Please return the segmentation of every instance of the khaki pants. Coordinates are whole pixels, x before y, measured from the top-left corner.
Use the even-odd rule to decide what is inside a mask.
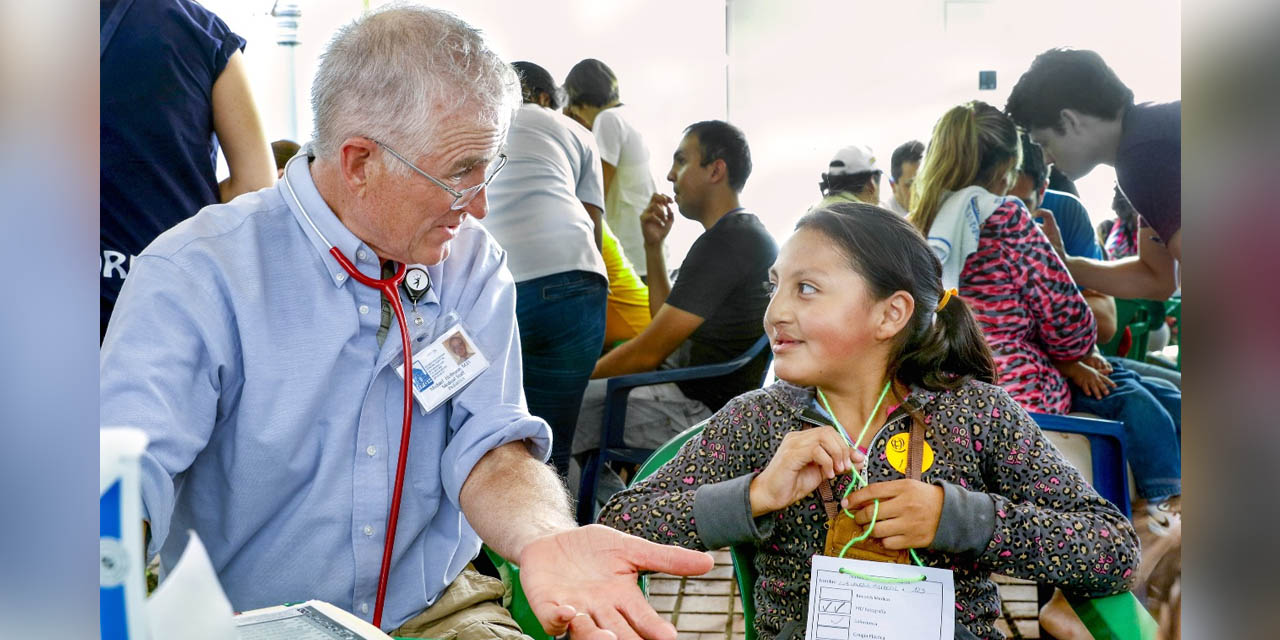
[[[502,581],[479,573],[468,566],[454,581],[434,604],[390,633],[393,637],[418,638],[432,638],[442,640],[530,640],[529,636],[523,635],[518,625],[502,605],[505,589]]]

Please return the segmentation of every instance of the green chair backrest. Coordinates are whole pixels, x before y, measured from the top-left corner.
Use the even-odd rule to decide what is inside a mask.
[[[734,567],[734,572],[742,604],[745,624],[745,640],[756,640],[756,631],[754,625],[754,595],[755,574],[753,561],[754,549],[748,545],[736,545],[730,549]],[[677,435],[657,449],[639,468],[633,477],[633,483],[648,477],[663,465],[671,460],[685,443],[701,433],[707,421],[703,421],[689,428]]]
[[[519,576],[519,567],[505,559],[485,545],[483,551],[497,569],[507,589],[504,598],[503,606],[507,609],[520,627],[523,633],[536,640],[553,640],[553,637],[546,633],[532,611],[531,607],[523,591]]]
[[[1148,301],[1121,299],[1115,299],[1117,328],[1115,336],[1107,343],[1098,345],[1100,350],[1106,355],[1115,356],[1120,355],[1140,361],[1144,359],[1149,332],[1151,326]],[[1132,341],[1128,352],[1124,354],[1117,353],[1123,340],[1123,335],[1125,327],[1129,328]]]
[[[1155,620],[1130,591],[1108,597],[1090,598],[1068,597],[1069,602],[1096,640],[1155,640],[1157,626]],[[756,581],[754,558],[755,548],[749,545],[735,545],[730,549],[744,614],[746,640],[756,640],[754,600],[754,588]],[[683,431],[657,449],[638,469],[632,482],[637,482],[649,476],[664,464],[670,461],[684,444],[701,433],[707,421],[703,421]]]

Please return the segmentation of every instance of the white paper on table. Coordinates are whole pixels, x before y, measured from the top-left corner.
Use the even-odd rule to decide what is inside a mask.
[[[952,571],[911,565],[844,559],[818,555],[812,558],[807,634],[808,640],[951,640],[954,636],[955,595]],[[842,567],[865,575],[893,579],[924,575],[924,580],[904,583],[887,583],[868,580],[840,572]]]
[[[237,640],[232,607],[221,587],[206,550],[196,533],[190,530],[187,545],[178,561],[149,599],[147,606],[147,616],[152,640]]]

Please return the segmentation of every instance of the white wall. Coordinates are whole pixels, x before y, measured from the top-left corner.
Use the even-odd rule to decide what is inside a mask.
[[[510,0],[440,0],[424,4],[449,10],[485,32],[496,51],[507,60],[529,60],[546,68],[559,83],[578,60],[594,56],[609,65],[619,77],[621,98],[632,110],[634,124],[643,132],[651,153],[651,169],[660,189],[670,189],[664,178],[684,127],[698,120],[726,117],[725,6],[723,0],[544,0],[525,2]],[[251,67],[251,79],[269,140],[290,136],[300,142],[309,138],[312,128],[308,94],[322,50],[335,29],[360,15],[365,3],[349,0],[302,0],[300,44],[295,50],[299,132],[291,134],[287,128],[286,48],[275,45],[275,23],[268,15],[272,1],[204,0],[204,4],[219,14],[235,31],[250,40],[245,55]],[[702,228],[694,223],[679,219],[669,241],[673,262],[683,256]],[[372,1],[370,7],[383,6],[386,2]]]
[[[888,190],[888,163],[894,147],[914,137],[927,143],[934,123],[950,106],[978,98],[1002,109],[1010,89],[1037,53],[1058,45],[1096,49],[1134,91],[1139,101],[1180,99],[1180,3],[1160,0],[967,0],[893,0],[889,2],[799,0],[783,3],[767,0],[730,0],[730,118],[745,131],[752,146],[755,168],[744,196],[780,240],[788,236],[795,220],[819,197],[817,182],[837,148],[856,143],[871,145],[886,172],[880,188]],[[1114,172],[1101,166],[1077,184],[1095,222],[1109,217]],[[997,70],[997,90],[978,91],[978,70]]]
[[[976,97],[1002,108],[1010,89],[1036,54],[1055,45],[1097,49],[1141,100],[1180,99],[1180,3],[1175,0],[824,0],[529,0],[443,0],[429,4],[451,10],[487,33],[497,51],[510,60],[527,59],[546,67],[559,82],[575,62],[588,56],[603,59],[619,75],[622,94],[651,149],[653,174],[661,190],[670,192],[664,176],[683,127],[697,120],[726,117],[744,129],[752,148],[755,167],[744,194],[744,205],[760,214],[779,241],[787,237],[795,220],[818,196],[817,181],[835,149],[855,142],[871,145],[886,170],[893,147],[913,137],[926,142],[936,119],[950,106]],[[323,47],[335,29],[360,14],[365,4],[357,0],[302,0],[301,43],[296,49],[297,133],[287,130],[287,49],[276,45],[270,0],[205,0],[232,28],[249,40],[246,56],[269,140],[289,136],[301,141],[310,136],[309,88]],[[1113,171],[1101,166],[1077,184],[1095,222],[1109,217]],[[677,264],[701,228],[681,219],[672,234],[672,262]],[[997,90],[977,91],[977,74],[985,69],[998,71]]]

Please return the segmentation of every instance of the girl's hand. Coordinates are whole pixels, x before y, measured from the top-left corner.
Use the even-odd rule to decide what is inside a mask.
[[[824,479],[834,479],[837,474],[848,473],[858,464],[865,462],[863,454],[850,446],[833,428],[816,428],[786,433],[778,450],[765,468],[752,480],[749,493],[753,518],[786,508],[813,492]]]
[[[1094,398],[1100,399],[1110,393],[1111,389],[1117,386],[1109,377],[1081,361],[1063,370],[1063,373],[1087,395]]]
[[[1090,354],[1081,360],[1081,362],[1095,369],[1100,373],[1104,375],[1108,375],[1114,370],[1111,364],[1099,350],[1096,344]]]
[[[852,493],[842,501],[842,507],[852,511],[856,508],[855,521],[864,528],[871,523],[875,499],[880,501],[871,536],[880,540],[885,547],[892,550],[928,547],[935,538],[940,519],[945,494],[941,487],[916,480],[904,479],[891,481],[877,482]]]

